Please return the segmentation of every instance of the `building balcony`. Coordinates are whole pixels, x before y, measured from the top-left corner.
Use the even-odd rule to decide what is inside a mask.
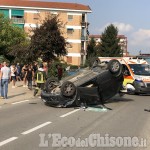
[[[81,24],[81,26],[88,27],[89,23],[84,21],[82,21]]]
[[[80,51],[81,55],[86,55],[86,50],[83,48],[82,47]]]
[[[83,54],[85,53],[84,47],[83,49],[82,47],[80,53]]]
[[[24,24],[25,22],[24,18],[13,18],[11,19],[13,23],[18,24]]]
[[[85,36],[81,35],[81,41],[88,41],[88,36]]]

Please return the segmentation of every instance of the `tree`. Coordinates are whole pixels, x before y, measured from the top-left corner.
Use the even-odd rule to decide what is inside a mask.
[[[93,37],[92,37],[87,47],[87,58],[89,58],[91,56],[96,56],[96,42]]]
[[[25,41],[26,37],[25,31],[20,28],[14,25],[11,21],[11,20],[3,16],[5,15],[1,14],[0,15],[0,55],[2,55],[8,59],[11,60],[9,59],[14,59],[15,56],[10,56],[9,53],[12,49],[12,47],[19,44],[24,41]]]
[[[118,31],[117,27],[116,27],[112,24],[108,26],[102,34],[101,41],[99,45],[98,52],[100,56],[105,57],[117,57],[122,56],[122,52],[121,47],[119,44],[120,39],[117,37],[118,33]]]
[[[62,34],[63,23],[58,19],[58,16],[54,16],[54,17],[49,15],[43,22],[41,26],[36,26],[38,27],[32,30],[33,34],[31,37],[31,40],[30,51],[35,54],[35,57],[40,57],[44,60],[43,61],[49,62],[60,56],[63,56],[67,54],[66,48],[66,44],[67,44],[64,37],[62,36],[63,32]]]
[[[31,40],[27,39],[26,40],[16,45],[12,46],[10,51],[9,54],[10,55],[14,57],[14,60],[12,60],[16,63],[19,62],[24,64],[28,64],[32,62],[37,60],[38,59],[34,56],[37,54],[35,54],[31,51],[30,50],[30,41]]]

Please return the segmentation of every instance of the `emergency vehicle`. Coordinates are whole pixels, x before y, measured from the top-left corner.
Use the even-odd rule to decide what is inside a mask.
[[[138,58],[130,57],[99,57],[99,58],[101,62],[106,61],[108,61],[112,59],[117,59],[121,63],[123,68],[124,80],[123,85],[124,89],[128,92],[131,92],[135,94],[150,94],[150,66],[146,60]]]

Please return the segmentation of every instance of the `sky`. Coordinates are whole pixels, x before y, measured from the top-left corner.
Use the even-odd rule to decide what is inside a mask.
[[[63,2],[78,3],[80,4],[89,5],[92,11],[93,12],[88,15],[88,22],[90,23],[89,28],[90,35],[91,34],[101,34],[108,25],[113,24],[118,28],[118,34],[120,35],[124,35],[127,37],[128,43],[128,52],[132,55],[137,55],[140,53],[138,52],[145,53],[149,53],[150,55],[150,0],[46,0],[44,1]],[[39,1],[43,1],[45,0],[41,0]]]

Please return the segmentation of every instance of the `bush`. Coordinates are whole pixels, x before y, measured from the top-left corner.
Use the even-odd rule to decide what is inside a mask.
[[[48,69],[48,77],[57,77],[57,68],[56,67],[58,64],[61,65],[61,66],[63,70],[63,76],[67,76],[65,74],[66,70],[65,69],[67,66],[67,64],[59,61],[54,61],[54,63],[53,61]]]

